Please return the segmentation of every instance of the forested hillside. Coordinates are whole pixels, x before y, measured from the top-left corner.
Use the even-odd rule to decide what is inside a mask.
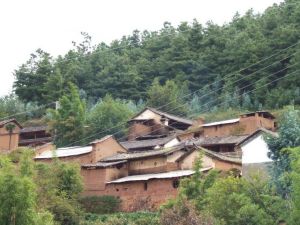
[[[220,26],[210,22],[203,25],[195,20],[191,23],[185,22],[174,28],[169,22],[164,23],[163,28],[158,31],[135,31],[130,35],[114,41],[109,45],[102,43],[91,47],[91,37],[83,32],[84,41],[80,43],[74,43],[74,49],[70,50],[66,55],[55,58],[42,50],[37,50],[26,63],[15,71],[16,80],[14,86],[16,94],[25,102],[36,102],[42,105],[57,100],[65,93],[67,82],[72,82],[79,87],[82,96],[94,103],[108,93],[117,98],[137,101],[146,99],[148,89],[156,77],[162,85],[168,80],[174,81],[179,87],[186,86],[191,94],[187,100],[199,104],[209,103],[205,106],[214,106],[225,101],[224,106],[235,106],[242,105],[257,108],[262,107],[275,108],[292,103],[300,103],[300,84],[299,73],[289,74],[299,69],[300,47],[297,43],[300,35],[300,5],[297,0],[287,0],[283,4],[271,6],[262,14],[254,14],[251,9],[243,16],[236,14],[230,23]],[[289,76],[279,80],[285,75]],[[204,94],[208,95],[199,99]]]

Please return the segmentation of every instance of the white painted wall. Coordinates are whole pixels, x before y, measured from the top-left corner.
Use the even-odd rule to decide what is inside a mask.
[[[176,138],[175,138],[171,140],[164,145],[164,148],[167,148],[172,147],[180,143],[178,139]]]
[[[156,114],[150,110],[148,109],[145,110],[145,111],[133,119],[140,120],[153,119],[157,117],[157,114]]]
[[[269,151],[267,144],[264,140],[262,134],[260,134],[252,140],[247,143],[241,147],[242,151],[242,164],[257,163],[272,162],[272,160],[267,155]]]

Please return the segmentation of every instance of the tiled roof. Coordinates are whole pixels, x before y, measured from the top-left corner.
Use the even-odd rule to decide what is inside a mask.
[[[171,114],[160,111],[154,108],[148,107],[146,107],[150,110],[158,114],[166,117],[173,120],[183,123],[190,125],[194,124],[193,123],[193,121],[189,119],[184,118]]]
[[[242,158],[241,156],[233,155],[228,155],[227,153],[227,155],[220,153],[215,152],[210,150],[204,149],[202,147],[202,152],[203,150],[205,154],[212,157],[216,158],[220,160],[233,163],[238,164],[242,164]]]
[[[35,159],[50,159],[56,157],[60,158],[61,157],[67,157],[80,155],[90,153],[92,150],[92,146],[88,146],[82,147],[77,146],[77,147],[59,148],[60,149],[46,151],[35,157]]]
[[[167,155],[185,148],[185,146],[184,142],[173,147],[163,149],[155,150],[151,150],[138,152],[126,153],[119,153],[109,157],[107,157],[101,160],[103,162],[110,162],[123,160],[127,160],[138,159],[156,156],[160,156]]]
[[[232,136],[214,137],[203,137],[196,139],[194,139],[187,142],[191,143],[201,146],[215,145],[230,144],[237,144],[247,138],[250,135],[230,135]]]
[[[167,179],[180,177],[184,177],[189,176],[195,173],[195,171],[191,170],[177,170],[179,171],[174,171],[162,173],[150,174],[136,175],[124,177],[113,181],[107,182],[108,184],[111,183],[121,183],[128,182],[141,181],[145,181],[153,179]],[[209,168],[204,168],[200,170],[202,171],[206,171],[212,169],[210,166]]]
[[[22,127],[18,122],[17,120],[13,118],[14,119],[9,119],[0,121],[0,127],[1,127],[7,124],[8,123],[15,122],[13,123],[17,124],[21,129]]]
[[[128,141],[124,142],[120,142],[120,144],[124,147],[129,150],[132,149],[141,148],[154,147],[158,145],[163,145],[167,143],[175,138],[174,136],[168,136],[170,137],[160,138],[152,139],[142,140]]]
[[[254,138],[261,133],[264,133],[273,137],[278,137],[278,133],[268,130],[264,128],[260,128],[254,132],[253,133],[249,135],[238,143],[238,145],[242,146],[243,145],[246,143],[248,143],[250,141]]]
[[[25,127],[19,132],[23,133],[34,132],[41,131],[45,131],[47,130],[47,126],[33,126],[31,127]]]
[[[100,162],[88,164],[84,164],[80,166],[84,168],[89,168],[93,167],[98,168],[103,168],[113,166],[122,164],[128,162],[125,160],[121,161],[113,162]]]

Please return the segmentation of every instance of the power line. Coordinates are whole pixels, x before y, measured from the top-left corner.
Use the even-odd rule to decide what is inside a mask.
[[[268,85],[273,83],[290,76],[295,73],[300,71],[300,69],[297,70],[291,73],[287,74],[284,76],[276,79],[257,88],[253,89],[250,91],[246,92],[246,94],[247,94],[251,93]],[[159,129],[156,129],[146,134],[141,135],[134,138],[136,138],[141,137],[148,134],[152,133],[156,131],[158,131],[162,128],[157,128]],[[215,106],[219,106],[225,104],[225,102],[222,102],[218,104]],[[124,137],[117,139],[117,141],[121,141]],[[233,96],[233,98],[238,98],[235,96]],[[237,96],[239,97],[243,96],[241,95]],[[204,112],[200,112],[203,113],[206,112],[205,111],[202,111]],[[206,110],[206,111],[207,112],[208,111],[210,110]]]
[[[282,52],[294,47],[299,44],[299,40],[297,42],[273,54],[272,55],[262,59],[257,62],[250,65],[244,68],[232,73],[228,73],[231,76],[225,75],[225,77],[219,80],[212,83],[211,85],[212,85],[232,76],[245,70],[250,68],[275,56]],[[238,82],[255,74],[258,72],[268,68],[273,65],[294,55],[296,53],[294,53],[282,59],[278,60],[271,64],[258,70],[251,73],[245,77],[243,77],[235,81],[233,84]],[[101,131],[85,138],[83,140],[86,140],[91,138],[97,135],[99,135],[109,131],[115,128],[120,127],[127,124],[127,122],[123,123],[121,123],[117,125],[107,129],[103,131]],[[183,98],[193,95],[199,91],[205,89],[203,88],[183,96],[180,97]],[[210,94],[223,89],[223,87],[222,87],[218,89],[218,90],[207,93],[203,96],[199,97],[202,98]],[[157,108],[158,110],[170,104],[178,99],[174,100],[161,106]],[[82,140],[79,140],[68,145],[68,146],[79,142],[82,141]],[[171,110],[172,111],[181,107],[185,105],[181,105]],[[122,132],[123,131],[119,131],[112,134],[113,135],[117,134]]]
[[[66,146],[70,146],[74,144],[82,141],[85,140],[89,139],[104,132],[105,131],[100,131],[102,132],[96,133],[92,135],[76,141],[71,143],[68,145]],[[297,64],[294,64],[278,71],[267,76],[268,77],[270,77],[279,73],[288,69],[289,68],[293,67],[294,66],[299,63],[295,63]],[[247,87],[252,85],[250,84],[248,85],[247,85],[241,88],[241,90],[246,88]],[[122,131],[119,131],[112,134],[113,135],[120,133]],[[121,140],[124,139],[125,136],[122,137],[117,140]],[[259,81],[263,79],[267,77],[264,77],[257,81]],[[178,115],[181,116],[185,116],[183,115]],[[153,132],[155,131],[151,131],[151,133]],[[207,104],[206,102],[205,106]],[[218,99],[221,97],[217,98]],[[149,126],[152,127],[154,126]],[[259,89],[258,87],[257,89]],[[254,90],[256,90],[255,88]],[[243,94],[245,94],[244,92]],[[242,96],[241,94],[240,96]]]

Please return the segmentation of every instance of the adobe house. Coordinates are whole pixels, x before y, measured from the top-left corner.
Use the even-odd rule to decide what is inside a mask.
[[[168,113],[163,112],[153,108],[147,107],[135,116],[130,120],[128,122],[129,125],[128,140],[135,140],[137,137],[149,139],[150,138],[155,138],[159,137],[166,136],[177,131],[184,131],[189,127],[194,124],[194,121],[176,116]]]
[[[22,126],[18,123],[16,119],[10,119],[6,120],[0,121],[0,152],[9,152],[14,150],[18,148],[19,138],[20,131],[22,128]]]
[[[33,147],[41,145],[43,145],[52,141],[51,133],[47,132],[47,126],[33,126],[31,127],[23,127],[25,128],[21,129],[20,134],[19,146],[24,146]]]
[[[276,126],[275,117],[270,113],[266,111],[258,111],[256,112],[248,113],[240,115],[239,118],[214,122],[210,123],[204,123],[204,120],[201,118],[198,119],[196,124],[195,124],[187,130],[177,135],[180,140],[188,140],[194,138],[205,137],[203,138],[216,137],[230,136],[245,135],[249,135],[261,128],[263,128],[272,131],[276,131]]]
[[[91,143],[87,146],[80,146],[70,147],[55,149],[47,149],[44,151],[37,151],[35,158],[35,161],[46,162],[51,162],[54,157],[66,162],[77,162],[81,164],[88,163],[94,163],[98,161],[102,158],[115,154],[128,151],[116,141],[113,136],[109,135],[102,138]]]
[[[173,198],[177,195],[179,182],[182,177],[186,177],[193,174],[192,168],[198,154],[194,154],[194,158],[190,157],[186,160],[189,155],[198,150],[196,146],[187,146],[183,143],[180,144],[169,148],[145,151],[141,152],[135,152],[119,153],[102,159],[96,163],[82,165],[82,175],[84,179],[85,188],[84,195],[112,195],[121,198],[122,202],[121,208],[125,211],[133,211],[137,209],[142,205],[147,206],[148,209],[156,208],[168,199]],[[211,170],[211,167],[203,168],[203,171]]]
[[[240,117],[235,119],[220,121],[219,122],[207,123],[202,125],[203,131],[202,135],[205,137],[225,136],[232,135],[249,135],[256,131],[256,130],[260,128],[264,128],[268,130],[275,131],[276,129],[275,117],[270,113],[266,111],[259,111],[240,115]]]

